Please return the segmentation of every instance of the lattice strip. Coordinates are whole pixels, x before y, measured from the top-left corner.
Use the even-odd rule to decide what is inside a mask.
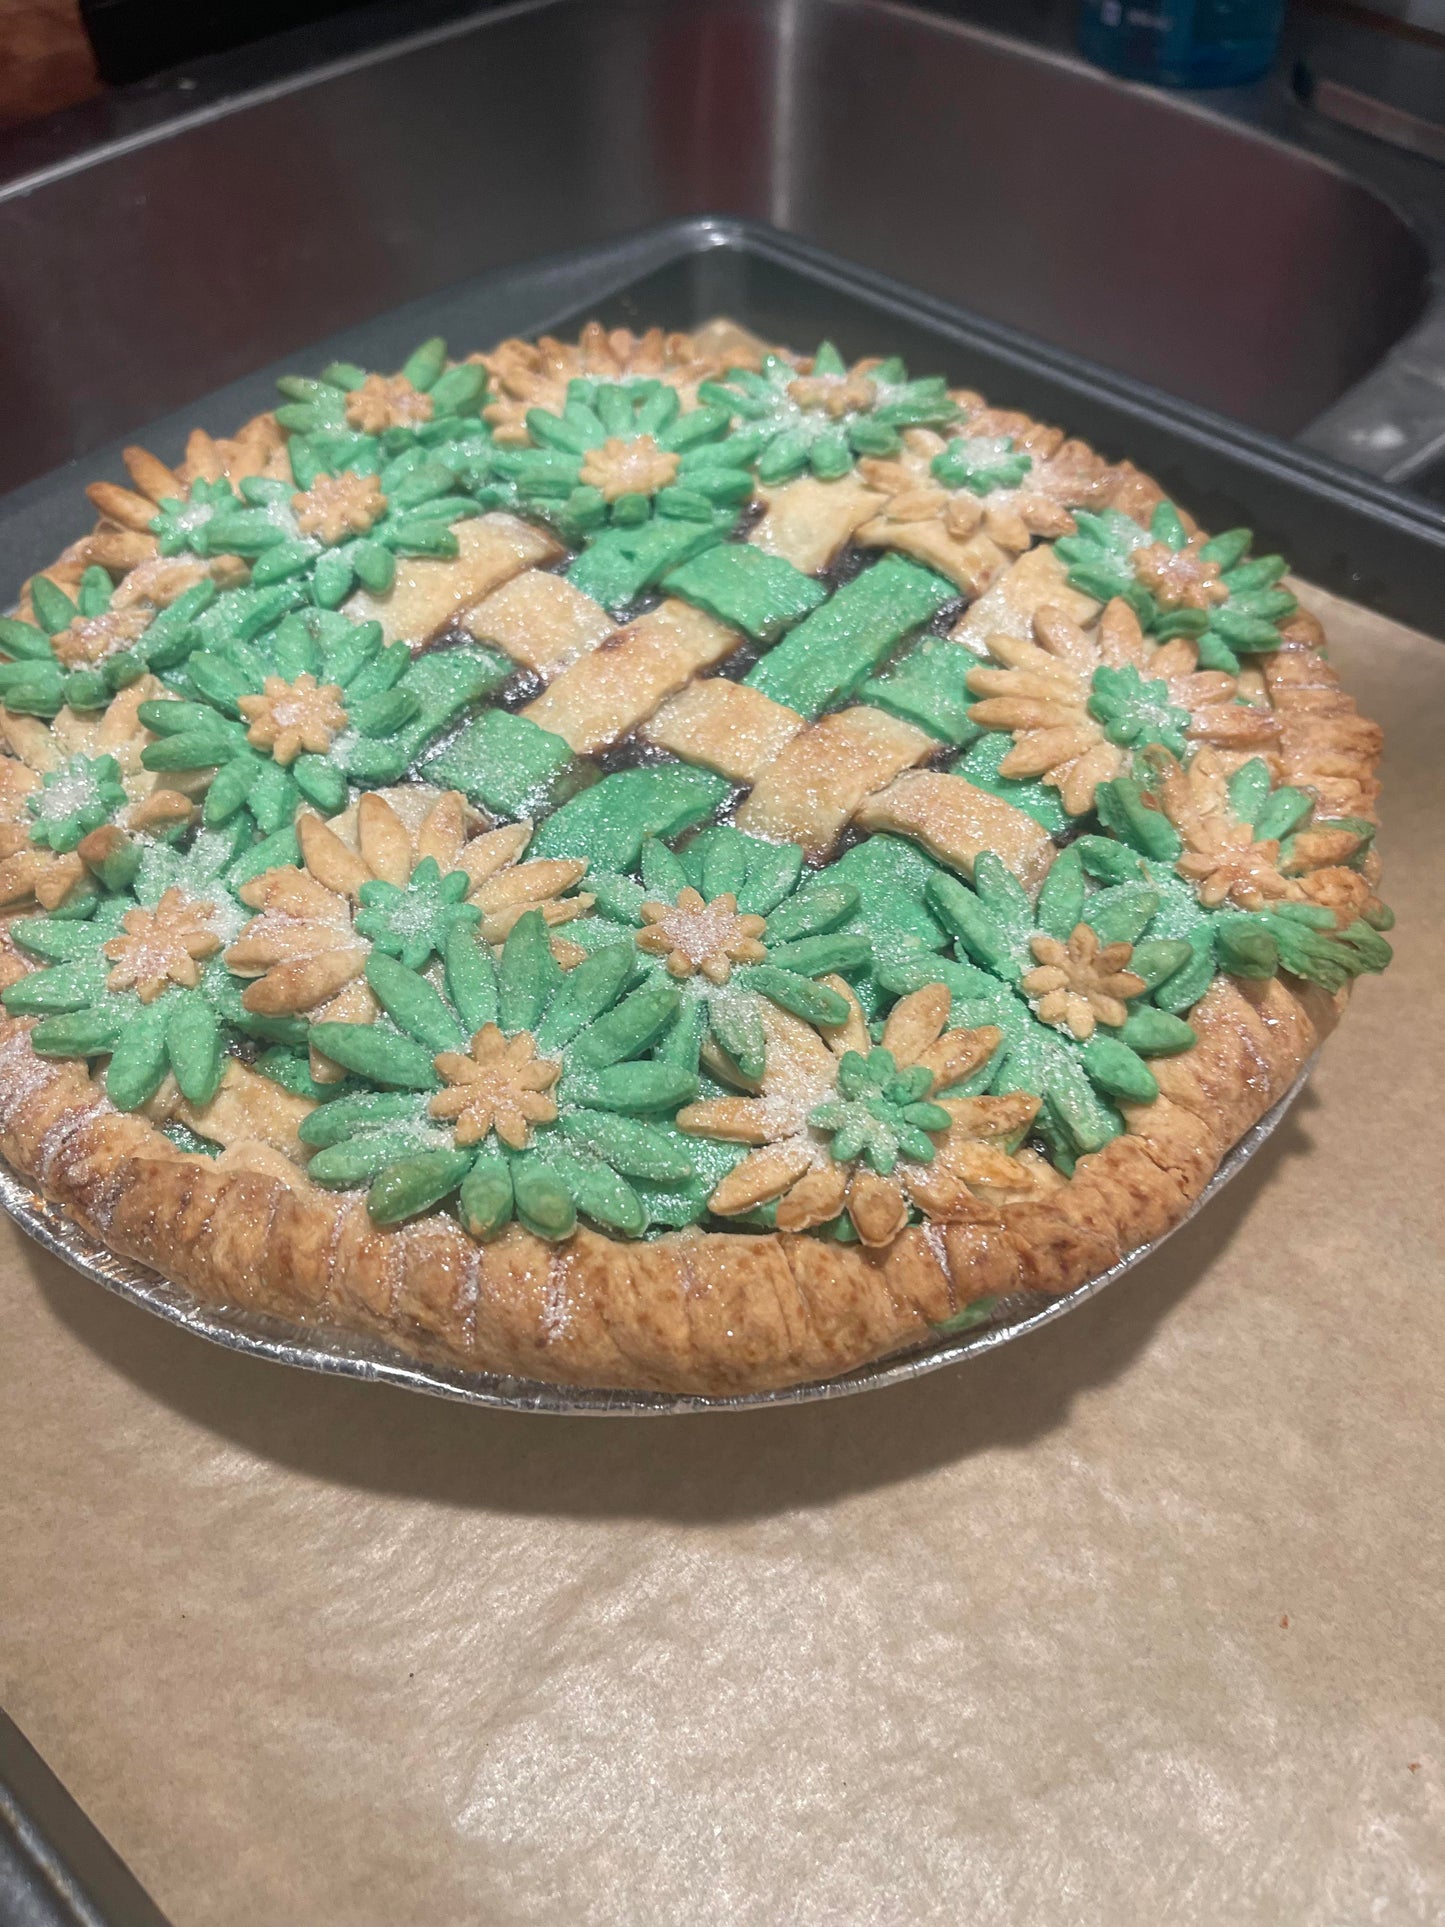
[[[860,704],[828,715],[792,739],[763,769],[736,819],[739,829],[770,839],[798,842],[812,857],[825,856],[851,817],[873,793],[938,749],[937,741],[922,730],[879,709]]]
[[[743,641],[739,633],[683,602],[671,598],[615,634],[606,644],[570,665],[522,714],[565,740],[577,754],[595,753],[613,744],[651,717],[661,703],[684,687],[692,677],[722,662]]]
[[[358,591],[346,604],[345,613],[356,621],[379,620],[387,641],[405,640],[418,645],[436,633],[460,611],[469,608],[525,568],[554,560],[565,552],[551,533],[506,513],[491,513],[456,524],[454,531],[460,551],[456,558],[403,557],[398,562],[394,587],[381,597]]]
[[[1054,855],[1052,840],[1036,821],[1013,805],[958,776],[934,771],[910,771],[870,798],[856,811],[855,822],[868,833],[887,832],[909,837],[941,861],[971,877],[975,859],[985,851],[993,851],[1031,892],[1042,884]]]
[[[752,687],[717,677],[691,684],[663,704],[641,732],[646,741],[689,762],[705,765],[736,782],[752,784],[806,724],[797,711],[778,703]]]
[[[597,646],[618,627],[608,611],[561,576],[538,569],[528,569],[510,579],[467,613],[463,624],[476,640],[498,647],[518,663],[549,679]]]

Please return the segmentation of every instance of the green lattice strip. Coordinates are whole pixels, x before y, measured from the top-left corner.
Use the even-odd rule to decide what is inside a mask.
[[[962,748],[975,743],[986,732],[968,716],[973,700],[966,688],[966,676],[979,662],[972,652],[947,638],[932,636],[923,638],[879,676],[866,681],[859,692],[863,699],[928,732],[943,742]]]
[[[569,567],[567,577],[574,587],[617,614],[670,571],[721,541],[720,532],[710,525],[659,517],[635,527],[609,527],[596,536]]]
[[[730,791],[728,782],[714,773],[680,763],[614,773],[567,802],[543,824],[529,851],[529,857],[584,856],[595,869],[625,872],[637,865],[645,836],[670,837],[710,816]]]
[[[898,642],[958,596],[955,586],[930,571],[890,555],[840,589],[829,602],[809,616],[748,674],[747,682],[775,700],[811,718],[855,690]]]
[[[499,709],[489,709],[469,724],[445,750],[429,760],[425,773],[431,781],[463,791],[469,799],[497,814],[509,817],[544,816],[557,800],[569,774],[576,780],[581,768],[565,740],[522,716]]]
[[[770,555],[748,544],[729,543],[712,546],[664,577],[660,586],[767,646],[826,600],[826,588],[781,557]]]

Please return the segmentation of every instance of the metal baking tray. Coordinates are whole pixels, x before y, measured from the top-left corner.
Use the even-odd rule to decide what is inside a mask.
[[[594,314],[610,325],[692,327],[721,312],[770,337],[806,350],[830,335],[847,355],[899,351],[918,372],[935,372],[1081,432],[1111,458],[1130,454],[1213,527],[1253,522],[1264,546],[1290,552],[1313,579],[1356,593],[1362,580],[1388,581],[1394,609],[1418,596],[1421,611],[1445,561],[1445,516],[1347,469],[938,301],[770,229],[731,220],[693,219],[470,282],[357,325],[151,425],[141,436],[164,460],[174,460],[196,420],[221,433],[273,402],[275,373],[342,358],[395,367],[419,338],[441,332],[459,349],[488,344],[507,334],[573,330]],[[552,1412],[673,1413],[828,1398],[888,1384],[977,1355],[1060,1316],[1150,1254],[1150,1245],[1061,1299],[1002,1302],[979,1327],[828,1382],[724,1400],[567,1388],[433,1367],[366,1340],[203,1307],[155,1273],[110,1256],[19,1180],[4,1172],[0,1204],[42,1243],[106,1287],[221,1344],[322,1371],[371,1378],[474,1403]],[[18,577],[76,537],[86,512],[73,468],[17,492],[0,506],[0,550]],[[1257,1147],[1297,1091],[1298,1085],[1233,1151],[1199,1202],[1211,1196]],[[97,452],[85,475],[122,474],[117,446]]]
[[[765,224],[728,217],[699,216],[667,222],[628,236],[475,277],[339,331],[108,442],[0,500],[0,601],[9,607],[29,572],[88,526],[82,484],[97,479],[127,480],[119,451],[139,439],[167,461],[179,461],[188,429],[198,424],[219,435],[276,401],[275,376],[343,358],[392,367],[423,337],[440,332],[459,348],[486,345],[510,333],[566,332],[594,314],[610,325],[688,327],[725,313],[760,333],[805,350],[827,335],[849,356],[884,351],[1080,434],[1111,458],[1129,457],[1151,472],[1208,527],[1252,526],[1261,550],[1285,552],[1299,575],[1417,627],[1435,628],[1445,564],[1445,509],[1333,460],[899,282]]]
[[[0,1711],[0,1927],[168,1927],[168,1922],[106,1839],[96,1829],[16,1725]]]

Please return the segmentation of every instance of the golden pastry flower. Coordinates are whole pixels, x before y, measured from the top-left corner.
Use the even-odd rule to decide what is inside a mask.
[[[260,695],[242,695],[237,701],[248,726],[247,739],[253,746],[270,752],[277,763],[288,768],[303,751],[324,755],[348,724],[348,714],[342,702],[343,690],[334,683],[319,684],[315,676],[305,671],[290,682],[276,676],[266,676]]]
[[[1267,752],[1279,737],[1279,724],[1270,709],[1237,701],[1238,679],[1222,672],[1198,670],[1196,644],[1180,637],[1158,645],[1145,636],[1131,607],[1118,597],[1107,604],[1094,628],[1086,630],[1053,605],[1045,605],[1033,615],[1033,641],[1000,633],[988,636],[986,646],[994,662],[969,671],[967,688],[979,698],[970,708],[971,719],[987,728],[1012,732],[1015,744],[998,767],[1003,777],[1037,777],[1059,791],[1066,809],[1077,816],[1092,808],[1097,785],[1118,776],[1126,766],[1126,745],[1114,739],[1096,713],[1099,670],[1133,671],[1149,685],[1163,685],[1163,703],[1183,716],[1189,739],[1246,754]]]
[[[73,590],[86,566],[98,565],[123,578],[112,601],[112,611],[143,601],[161,609],[203,576],[211,575],[222,588],[247,580],[247,566],[235,555],[216,556],[205,562],[161,556],[151,525],[163,501],[186,497],[192,481],[226,479],[235,484],[250,477],[290,478],[287,439],[270,412],[248,422],[234,438],[214,438],[199,428],[189,436],[184,461],[174,470],[141,446],[129,446],[121,452],[133,486],[97,481],[85,491],[102,518],[95,532],[68,548],[58,569],[48,571],[64,589]]]
[[[955,439],[923,427],[903,431],[903,453],[895,459],[862,459],[858,470],[870,487],[884,498],[879,520],[898,522],[938,519],[952,536],[964,540],[980,529],[1009,554],[1026,552],[1035,538],[1055,538],[1075,531],[1071,508],[1088,506],[1108,496],[1113,472],[1084,443],[1065,442],[1045,460],[1012,435],[997,434],[1001,444],[1013,440],[1020,453],[1031,453],[1032,466],[1018,486],[995,488],[982,497],[967,487],[948,488],[933,475],[931,464]],[[972,421],[962,432],[971,439],[988,439]]]
[[[468,883],[463,897],[484,941],[500,943],[520,915],[534,907],[554,926],[586,913],[594,900],[588,895],[566,895],[586,871],[582,859],[520,861],[533,829],[527,821],[473,835],[474,817],[460,792],[446,791],[427,802],[427,792],[406,791],[363,794],[354,809],[328,823],[309,811],[296,824],[302,865],[271,870],[243,884],[237,894],[256,914],[226,952],[227,967],[238,977],[254,979],[242,995],[246,1008],[264,1016],[309,1012],[315,1021],[370,1022],[378,1010],[363,976],[372,943],[356,925],[365,886],[380,882],[404,892],[429,858],[428,879],[464,872]],[[326,1079],[336,1074],[323,1064]]]
[[[141,703],[164,692],[156,677],[145,676],[118,695],[103,712],[78,713],[64,708],[50,722],[0,709],[0,733],[6,754],[0,752],[0,909],[8,909],[33,899],[43,910],[55,910],[84,876],[87,862],[100,862],[132,832],[155,834],[194,819],[198,808],[183,788],[187,777],[173,772],[161,777],[143,769],[139,757],[152,736],[137,719]],[[32,842],[30,832],[34,822],[28,799],[43,788],[43,778],[75,756],[114,758],[130,801],[112,824],[87,836],[76,851],[59,854]]]
[[[1235,816],[1228,799],[1229,764],[1206,748],[1186,768],[1160,751],[1150,752],[1157,804],[1179,833],[1185,846],[1174,867],[1195,886],[1202,904],[1211,909],[1228,905],[1245,911],[1263,911],[1282,901],[1309,902],[1336,911],[1346,922],[1380,906],[1368,879],[1349,865],[1362,846],[1362,834],[1346,825],[1329,823],[1303,829],[1291,838],[1288,861],[1277,838],[1256,840],[1252,827]]]
[[[951,997],[945,985],[930,985],[900,1000],[885,1025],[881,1049],[875,1050],[856,998],[841,977],[824,980],[851,1004],[847,1021],[826,1034],[764,1002],[768,1065],[755,1095],[706,1100],[682,1108],[676,1122],[683,1131],[756,1147],[716,1186],[708,1207],[720,1216],[738,1215],[776,1199],[778,1229],[798,1233],[847,1213],[862,1244],[875,1248],[889,1244],[903,1231],[913,1204],[937,1220],[977,1215],[982,1199],[1029,1194],[1037,1182],[1032,1168],[1008,1149],[1024,1135],[1038,1110],[1038,1099],[1026,1095],[934,1099],[985,1063],[1001,1041],[997,1028],[946,1031]]]
[[[123,915],[121,932],[102,944],[102,954],[114,964],[105,981],[111,992],[134,989],[143,1004],[152,1002],[172,983],[193,989],[200,981],[200,962],[220,951],[222,940],[212,925],[218,909],[214,903],[188,900],[177,887],[166,889],[153,910],[139,906]]]
[[[679,892],[673,904],[650,900],[639,907],[646,927],[637,933],[636,944],[649,954],[666,956],[668,973],[681,980],[699,972],[713,984],[722,985],[728,982],[734,965],[765,962],[767,951],[759,940],[767,929],[764,916],[738,912],[735,894],[728,892],[708,901],[691,885]]]
[[[1044,933],[1034,934],[1030,943],[1037,966],[1022,977],[1020,988],[1033,1001],[1036,1014],[1043,1023],[1066,1029],[1080,1042],[1088,1041],[1099,1023],[1116,1029],[1127,1019],[1126,1001],[1147,989],[1144,979],[1127,969],[1134,947],[1126,941],[1103,945],[1094,928],[1080,921],[1065,942]]]
[[[472,1037],[469,1055],[448,1051],[436,1056],[435,1069],[449,1087],[430,1100],[430,1115],[453,1123],[458,1146],[479,1144],[493,1128],[502,1142],[517,1151],[528,1148],[531,1124],[552,1122],[558,1114],[556,1103],[546,1093],[560,1076],[561,1063],[538,1057],[531,1032],[523,1031],[508,1039],[496,1024],[487,1024]]]
[[[617,381],[640,378],[659,379],[678,390],[686,407],[695,404],[698,383],[722,374],[728,367],[753,363],[740,334],[718,338],[728,352],[712,352],[691,335],[654,328],[639,337],[625,329],[607,331],[594,321],[585,326],[576,345],[543,336],[535,344],[517,339],[504,340],[492,353],[474,356],[487,368],[491,398],[482,411],[498,444],[530,446],[525,415],[536,406],[559,414],[566,403],[568,382],[581,378]]]

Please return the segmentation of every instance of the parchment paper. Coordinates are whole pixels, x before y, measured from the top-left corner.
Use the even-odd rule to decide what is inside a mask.
[[[500,1416],[303,1374],[218,1351],[119,1302],[0,1229],[0,1698],[180,1927],[356,1927],[356,1923],[1109,1923],[1435,1923],[1445,1914],[1442,1436],[1441,785],[1445,647],[1336,606],[1326,613],[1349,686],[1390,731],[1384,844],[1400,954],[1389,978],[1364,984],[1308,1095],[1242,1178],[1157,1258],[1059,1325],[952,1372],[889,1393],[790,1411],[665,1422]]]

